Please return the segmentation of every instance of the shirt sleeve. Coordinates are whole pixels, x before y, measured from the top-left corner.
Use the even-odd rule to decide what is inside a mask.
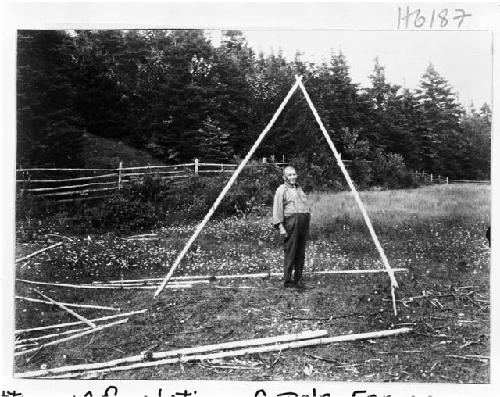
[[[302,189],[303,188],[300,188],[301,196],[302,201],[303,199],[304,206],[308,213],[311,213],[311,203],[309,198]]]
[[[283,198],[284,190],[279,188],[278,188],[275,194],[273,204],[273,226],[277,227],[280,223],[283,223],[284,219]]]

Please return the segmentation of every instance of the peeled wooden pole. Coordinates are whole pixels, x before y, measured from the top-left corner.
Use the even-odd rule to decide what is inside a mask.
[[[83,323],[81,320],[76,322],[71,322],[67,323],[55,324],[47,326],[37,327],[26,329],[15,330],[15,334],[30,333],[30,332],[43,331],[50,329],[64,328],[79,325]],[[145,313],[148,309],[144,309],[136,311],[114,315],[91,319],[92,322],[100,322],[116,318],[132,316],[132,315]]]
[[[47,300],[55,305],[56,305],[79,320],[82,321],[88,325],[92,328],[96,328],[95,324],[79,314],[68,308],[63,304],[55,301],[38,290],[37,289],[33,289],[34,291]]]
[[[284,273],[273,273],[263,272],[261,273],[235,274],[225,275],[215,275],[187,276],[179,276],[171,278],[172,282],[180,285],[188,282],[193,284],[201,282],[207,283],[206,280],[213,279],[217,280],[228,279],[253,278],[282,277]],[[388,271],[385,269],[353,269],[351,270],[329,270],[308,272],[309,275],[322,274],[361,274],[384,273]],[[137,279],[115,280],[108,281],[107,283],[99,282],[93,282],[92,285],[104,285],[108,283],[113,285],[123,283],[123,285],[128,285],[145,283],[145,282],[153,284],[159,283],[163,278],[146,278],[144,279]],[[393,268],[392,272],[405,272],[409,269],[403,268]],[[63,284],[54,284],[58,286]],[[22,282],[26,280],[18,280]]]
[[[297,334],[289,334],[272,337],[260,338],[229,342],[224,343],[187,348],[155,353],[152,354],[152,359],[159,359],[167,357],[180,357],[190,354],[210,352],[237,348],[243,346],[256,346],[267,345],[275,343],[286,342],[309,339],[315,339],[327,335],[327,331],[323,330],[307,331]],[[118,359],[103,363],[85,364],[55,368],[53,369],[34,371],[16,374],[21,377],[29,377],[51,375],[75,371],[98,369],[112,367],[122,364],[128,364],[141,361],[145,358],[142,354],[125,358]]]
[[[63,242],[59,242],[57,243],[52,245],[48,247],[41,249],[30,254],[21,258],[16,259],[15,262],[18,263],[18,262],[26,260],[43,252],[61,245],[63,244]]]
[[[413,329],[404,327],[399,329],[379,331],[359,334],[351,334],[325,338],[319,338],[255,347],[236,350],[226,351],[209,354],[197,354],[181,356],[174,358],[167,358],[155,361],[137,363],[130,365],[110,367],[94,371],[96,375],[117,371],[122,371],[140,368],[169,364],[185,363],[190,361],[205,360],[211,360],[245,355],[271,352],[276,351],[282,351],[287,349],[298,348],[321,345],[333,343],[354,341],[358,340],[379,338],[409,333]],[[14,374],[18,377],[27,377],[25,372],[20,374]],[[84,375],[80,372],[73,377],[78,377]],[[37,375],[30,375],[32,377]]]
[[[120,324],[126,323],[128,320],[128,318],[123,320],[118,321],[94,328],[85,331],[74,335],[49,342],[36,348],[23,351],[14,353],[14,356],[18,356],[37,351],[42,348],[55,345],[84,336],[94,333],[113,326]]]
[[[374,230],[369,217],[354,185],[349,175],[341,158],[323,124],[316,109],[309,96],[299,76],[296,76],[296,80],[323,134],[326,139],[329,146],[332,151],[337,162],[352,192],[360,210],[384,265],[388,273],[391,283],[391,292],[394,314],[397,315],[397,310],[395,300],[395,294],[394,290],[399,286],[395,278],[394,273],[388,262],[387,258]]]
[[[202,221],[197,227],[195,231],[175,260],[168,273],[154,295],[156,297],[160,294],[183,258],[206,224],[210,219],[240,173],[252,156],[257,148],[268,132],[299,85],[300,78],[297,78],[295,83],[290,90],[284,99],[268,124],[259,136],[254,144],[233,174]]]
[[[75,307],[93,309],[102,310],[106,310],[119,311],[122,309],[104,306],[79,304],[65,303],[59,302],[57,303],[61,303],[67,307]],[[48,301],[32,298],[27,297],[15,296],[15,299],[23,300],[33,302],[42,303],[52,305],[54,305],[54,303]]]
[[[33,343],[29,343],[20,345],[16,345],[15,348],[16,349],[20,350],[21,349],[25,349],[29,347],[35,346],[39,346],[40,345],[36,342],[31,342]]]
[[[158,288],[154,285],[145,286],[139,283],[131,283],[117,284],[119,283],[108,284],[104,283],[100,284],[97,283],[93,284],[79,284],[57,283],[42,282],[22,279],[16,279],[16,281],[29,284],[36,285],[43,285],[50,286],[71,288],[80,289],[115,289],[119,290],[124,289],[154,289]],[[199,284],[200,283],[209,283],[205,280],[196,281],[176,282],[171,284],[167,287],[175,289],[188,288],[192,287],[193,283]]]
[[[77,328],[79,329],[75,329],[66,331],[60,333],[50,334],[44,335],[39,337],[22,339],[16,341],[15,344],[16,348],[17,348],[26,343],[35,342],[46,339],[50,339],[58,337],[60,337],[63,335],[69,335],[88,330],[90,328]]]

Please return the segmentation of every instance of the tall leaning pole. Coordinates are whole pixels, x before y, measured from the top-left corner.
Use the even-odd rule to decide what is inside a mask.
[[[199,234],[213,215],[215,211],[231,187],[258,147],[279,116],[291,97],[297,89],[301,81],[301,77],[297,77],[295,82],[266,127],[261,133],[243,160],[239,165],[224,188],[221,192],[208,212],[198,226],[193,234],[175,260],[172,266],[159,287],[155,292],[154,296],[157,297],[163,290],[176,269]]]
[[[396,278],[395,280],[394,272],[390,265],[382,247],[374,230],[372,224],[364,206],[350,176],[349,175],[341,158],[323,124],[316,109],[307,92],[301,80],[301,76],[295,76],[301,90],[328,144],[333,153],[336,160],[354,196],[356,202],[363,216],[365,222],[381,258],[385,268],[389,276],[391,284],[391,292],[394,314],[396,317],[397,311],[395,299],[395,289],[399,287]]]

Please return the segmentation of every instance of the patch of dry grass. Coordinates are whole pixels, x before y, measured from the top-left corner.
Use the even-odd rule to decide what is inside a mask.
[[[490,204],[490,195],[491,187],[487,185],[435,185],[416,189],[377,191],[364,191],[360,193],[360,197],[372,222],[389,226],[399,223],[422,223],[445,217],[450,218],[459,217],[464,220],[489,222]],[[313,203],[313,223],[320,227],[334,222],[339,218],[355,221],[362,220],[362,215],[352,193],[347,191],[338,194],[318,193],[310,195]]]

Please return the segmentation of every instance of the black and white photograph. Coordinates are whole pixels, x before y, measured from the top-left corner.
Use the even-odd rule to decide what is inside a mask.
[[[214,16],[211,23],[191,22],[184,16],[180,27],[171,13],[166,24],[86,24],[20,25],[15,28],[13,90],[12,202],[12,260],[6,263],[12,288],[5,305],[11,306],[12,333],[3,336],[12,365],[5,370],[13,379],[48,385],[71,380],[97,381],[108,386],[86,395],[107,395],[115,381],[238,381],[238,395],[334,396],[336,383],[362,384],[358,396],[376,395],[365,390],[382,385],[490,385],[493,377],[491,360],[492,142],[494,33],[477,22],[479,16],[474,4],[370,4],[365,11],[362,4],[295,4],[296,17],[337,12],[352,15],[390,10],[390,22],[383,28],[324,24],[300,26],[272,23],[233,23]],[[273,11],[287,11],[286,3],[277,3],[265,20],[272,20]],[[161,395],[160,387],[152,387],[148,395]],[[289,382],[305,386],[294,391]],[[265,389],[269,381],[276,392]]]

